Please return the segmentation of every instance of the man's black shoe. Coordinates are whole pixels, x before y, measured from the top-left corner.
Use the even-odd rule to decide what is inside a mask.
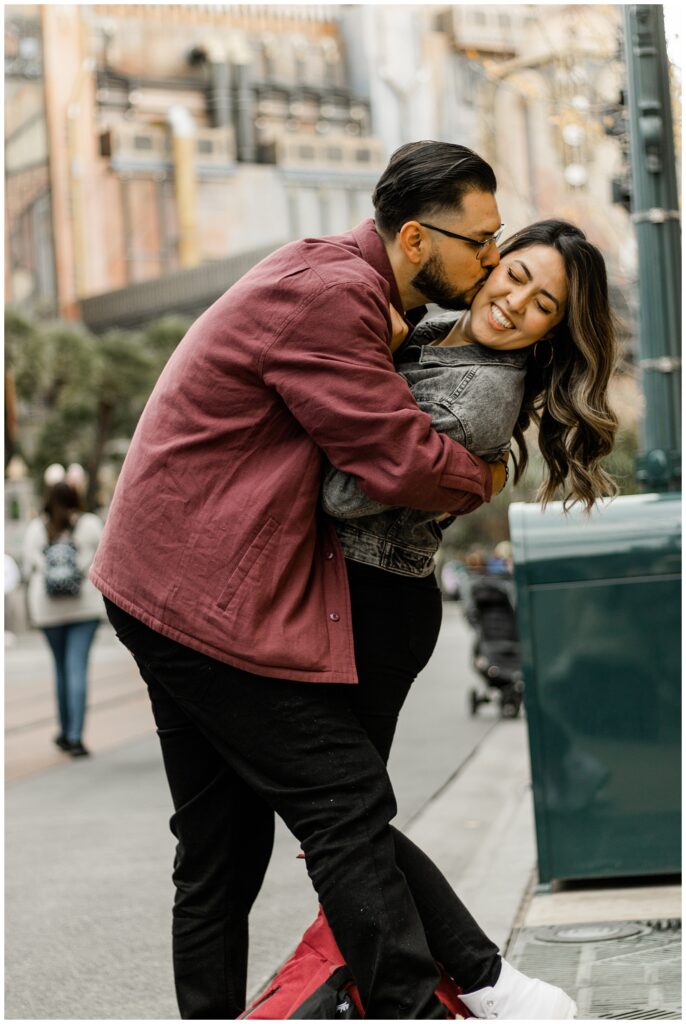
[[[66,752],[70,751],[72,745],[66,738],[63,734],[59,734],[59,735],[55,737],[53,741],[56,746],[61,750]]]

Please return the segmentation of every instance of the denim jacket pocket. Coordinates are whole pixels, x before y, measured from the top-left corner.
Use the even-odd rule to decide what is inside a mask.
[[[235,568],[217,602],[217,606],[223,611],[227,611],[230,605],[235,601],[247,579],[251,576],[258,576],[267,556],[270,543],[280,525],[278,521],[268,516]]]
[[[462,397],[464,393],[476,376],[478,371],[476,367],[470,367],[467,371],[463,373],[453,389],[449,393],[447,397],[447,402],[453,402]]]

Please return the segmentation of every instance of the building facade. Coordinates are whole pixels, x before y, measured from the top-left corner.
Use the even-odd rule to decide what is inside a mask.
[[[558,216],[577,222],[606,255],[616,305],[625,320],[631,319],[636,266],[633,232],[627,208],[617,201],[615,179],[622,178],[627,136],[620,101],[624,83],[620,8],[614,5],[464,5],[352,6],[343,19],[345,39],[356,41],[350,79],[371,97],[372,129],[390,151],[409,139],[430,137],[462,142],[483,155],[494,167],[498,181],[498,199],[507,234],[535,220]]]
[[[381,142],[370,133],[370,98],[354,94],[348,82],[336,8],[169,5],[63,5],[7,8],[6,52],[11,46],[18,52],[8,73],[9,144],[7,200],[9,231],[6,287],[9,300],[77,317],[84,300],[199,265],[273,247],[297,236],[343,231],[370,213],[370,192],[386,159]]]
[[[499,203],[508,232],[542,217],[561,216],[579,223],[606,254],[616,303],[626,320],[632,316],[635,275],[633,233],[626,208],[613,202],[613,180],[622,174],[623,122],[618,114],[623,78],[619,9],[612,5],[297,5],[95,5],[7,6],[6,11],[6,294],[11,302],[73,318],[83,317],[96,328],[116,324],[125,309],[133,319],[165,311],[172,295],[184,295],[184,310],[207,300],[199,268],[211,265],[212,289],[221,291],[258,256],[291,238],[344,231],[371,212],[370,192],[390,153],[400,144],[417,138],[435,138],[468,144],[493,163],[499,182]]]

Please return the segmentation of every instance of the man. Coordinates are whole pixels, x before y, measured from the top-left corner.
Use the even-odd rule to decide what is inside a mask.
[[[485,463],[434,430],[393,367],[389,346],[391,314],[433,302],[464,309],[499,258],[495,242],[501,228],[492,169],[464,146],[422,141],[396,152],[373,194],[377,216],[346,235],[290,243],[256,266],[197,320],[170,359],[145,409],[122,471],[91,577],[107,599],[108,613],[122,641],[132,650],[149,690],[175,809],[170,825],[177,839],[173,930],[175,979],[182,1018],[235,1017],[244,1006],[249,914],[270,858],[275,810],[299,839],[315,889],[358,984],[369,1017],[414,1019],[444,1016],[433,992],[437,976],[408,884],[396,865],[389,825],[396,806],[384,767],[345,702],[345,686],[357,683],[345,569],[335,534],[317,510],[323,452],[335,467],[354,473],[369,496],[385,503],[453,513],[471,511],[504,485],[505,467]]]

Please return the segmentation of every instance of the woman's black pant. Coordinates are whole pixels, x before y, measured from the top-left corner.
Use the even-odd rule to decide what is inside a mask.
[[[382,579],[390,574],[349,565],[360,686],[313,685],[253,676],[169,640],[107,601],[108,614],[122,642],[132,651],[149,691],[175,810],[169,825],[177,840],[174,874],[173,951],[177,997],[183,1019],[224,1019],[238,1015],[245,1005],[249,912],[259,891],[272,850],[274,809],[302,844],[309,873],[339,945],[357,981],[369,1017],[377,1019],[429,1019],[444,1016],[433,993],[437,977],[432,961],[437,958],[466,990],[491,984],[500,968],[498,954],[429,859],[389,824],[397,809],[385,769],[398,713],[414,677],[432,651],[440,621],[439,595],[422,586],[410,587]],[[369,573],[378,575],[380,589],[373,595]]]
[[[415,678],[427,664],[435,648],[442,620],[441,592],[433,575],[425,578],[400,576],[377,568],[346,560],[350,589],[356,662],[360,684],[349,691],[351,708],[386,764],[389,757],[399,714]],[[435,864],[414,844],[398,830],[391,828],[395,842],[396,862],[407,879],[422,922],[432,955],[466,992],[495,984],[499,975],[501,963],[497,948],[485,935]]]

